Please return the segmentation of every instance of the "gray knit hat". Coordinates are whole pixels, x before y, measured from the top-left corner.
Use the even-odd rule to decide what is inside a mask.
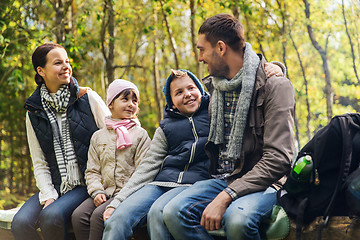
[[[170,84],[173,78],[172,79],[172,74],[170,74],[166,81],[166,82],[163,89],[163,93],[164,93],[167,105],[171,108],[173,104],[172,105],[172,101],[170,91]],[[187,74],[194,82],[198,88],[202,96],[204,96],[205,92],[205,91],[201,83],[197,77],[191,72],[187,70],[180,69],[177,71],[182,71],[187,73]]]

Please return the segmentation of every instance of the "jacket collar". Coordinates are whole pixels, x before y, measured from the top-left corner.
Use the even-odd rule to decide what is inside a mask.
[[[259,54],[258,55],[260,59],[260,63],[257,71],[256,78],[255,86],[255,90],[257,90],[261,88],[265,85],[267,77],[266,78],[265,67],[265,63],[266,61],[263,55]]]

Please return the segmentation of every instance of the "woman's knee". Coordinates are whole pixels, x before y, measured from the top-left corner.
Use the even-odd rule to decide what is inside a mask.
[[[13,233],[22,232],[27,229],[31,228],[34,229],[35,227],[33,222],[29,221],[29,220],[28,216],[24,216],[20,214],[16,214],[13,219],[11,225],[11,230]]]
[[[41,211],[39,218],[40,227],[42,231],[47,230],[55,230],[53,231],[61,230],[64,228],[66,219],[64,217],[62,211],[58,208],[51,205]]]

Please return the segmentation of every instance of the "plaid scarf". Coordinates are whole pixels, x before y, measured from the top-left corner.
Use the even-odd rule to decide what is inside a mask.
[[[69,102],[71,93],[67,85],[61,86],[54,96],[50,95],[45,84],[42,84],[40,91],[42,105],[46,113],[52,127],[53,135],[53,142],[55,154],[62,182],[60,188],[60,193],[62,195],[81,184],[81,176],[77,162],[76,156],[70,134],[69,122],[67,121],[66,112]],[[56,113],[61,113],[61,132],[57,122]]]
[[[256,74],[260,61],[258,56],[252,49],[251,44],[246,43],[243,66],[233,79],[229,80],[225,78],[214,77],[213,80],[214,90],[211,103],[211,117],[209,137],[208,139],[216,144],[224,144],[224,92],[237,90],[237,88],[241,88],[241,90],[236,107],[234,119],[231,129],[228,148],[226,155],[232,159],[238,159],[240,158],[244,133],[249,109],[255,82]]]

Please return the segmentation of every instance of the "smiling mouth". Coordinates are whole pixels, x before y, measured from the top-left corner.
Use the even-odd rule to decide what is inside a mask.
[[[194,99],[192,99],[184,103],[184,105],[189,105],[195,102],[197,100]]]
[[[65,73],[58,74],[61,76],[70,76],[70,73],[69,72],[65,72]]]

